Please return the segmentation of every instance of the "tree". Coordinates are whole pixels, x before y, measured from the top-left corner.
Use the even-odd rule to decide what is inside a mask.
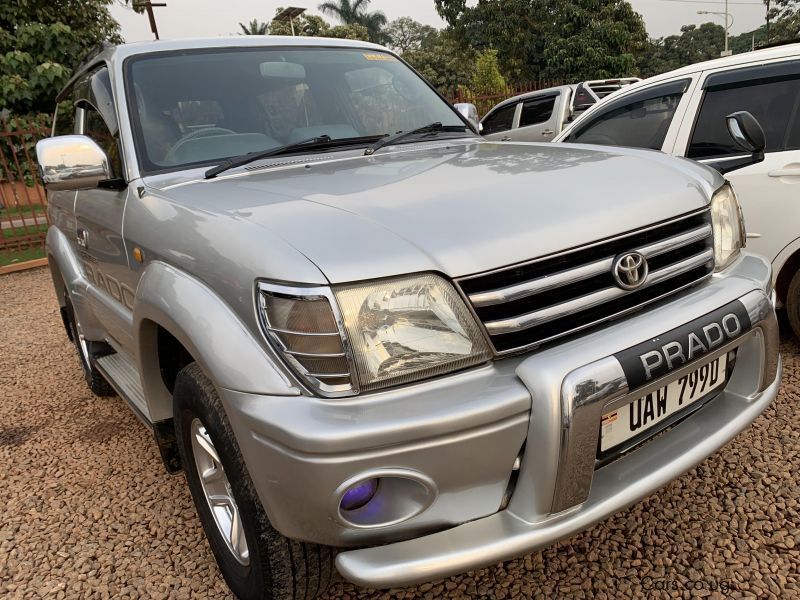
[[[344,39],[365,40],[370,40],[369,32],[365,26],[355,23],[336,26],[332,27],[325,19],[317,15],[304,13],[293,20],[295,35],[309,37],[327,37]],[[271,35],[291,35],[291,27],[289,22],[271,20],[267,31]],[[280,6],[276,11],[276,16],[284,9]]]
[[[478,54],[475,65],[475,69],[471,83],[471,90],[474,94],[481,95],[490,95],[502,93],[506,90],[506,83],[498,67],[497,51],[493,49],[488,49]]]
[[[437,35],[437,30],[433,27],[420,23],[409,17],[401,17],[389,23],[384,32],[387,45],[401,55],[409,51],[418,50],[427,42]]]
[[[112,0],[61,0],[57,1],[30,0],[23,2],[5,2],[0,5],[0,110],[7,110],[16,115],[52,113],[56,94],[66,83],[75,64],[102,41],[121,42],[118,23],[109,15],[108,6]]]
[[[466,46],[458,39],[452,29],[445,29],[429,36],[424,39],[418,48],[401,53],[403,58],[444,95],[449,96],[456,88],[470,86],[475,68],[476,53],[473,49]]]
[[[253,19],[246,25],[240,22],[239,25],[242,31],[241,35],[266,35],[268,31],[269,25],[266,23],[260,22],[256,19]]]
[[[691,64],[708,60],[719,57],[721,52],[724,48],[724,27],[719,24],[710,22],[699,25],[682,25],[680,35],[673,35],[649,41],[647,47],[638,60],[640,73],[646,77],[679,68]]]
[[[474,5],[468,5],[467,0],[435,0],[437,11],[466,43],[479,50],[494,48],[498,51],[500,69],[506,77],[515,81],[526,81],[543,77],[577,79],[589,77],[630,75],[635,66],[635,54],[646,42],[646,33],[642,19],[625,0],[566,0],[558,2],[543,0],[480,0]]]
[[[366,28],[369,33],[369,39],[374,42],[382,42],[382,28],[387,24],[387,19],[384,13],[380,11],[369,12],[367,8],[372,0],[329,0],[319,5],[319,10],[325,14],[335,17],[345,25],[360,25]]]

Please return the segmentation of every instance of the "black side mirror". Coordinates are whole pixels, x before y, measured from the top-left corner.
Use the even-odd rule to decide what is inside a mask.
[[[755,117],[747,111],[738,111],[726,116],[726,125],[729,133],[737,145],[751,154],[749,157],[725,160],[710,164],[722,174],[753,164],[759,163],[764,160],[764,151],[766,143],[764,131]]]

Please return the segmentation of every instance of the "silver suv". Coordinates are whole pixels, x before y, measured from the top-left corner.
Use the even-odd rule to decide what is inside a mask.
[[[781,372],[769,263],[743,250],[745,235],[735,194],[718,171],[648,151],[575,145],[497,144],[481,139],[465,120],[397,56],[379,46],[353,41],[255,36],[136,44],[105,48],[85,61],[59,97],[75,109],[55,116],[55,136],[40,142],[36,150],[49,199],[48,257],[67,332],[77,347],[87,381],[97,395],[119,394],[152,430],[168,470],[184,473],[215,557],[230,588],[241,598],[310,598],[328,586],[334,566],[350,581],[381,588],[431,580],[513,557],[570,536],[656,490],[714,452],[755,419],[776,396]],[[747,120],[733,120],[741,137],[749,132]]]

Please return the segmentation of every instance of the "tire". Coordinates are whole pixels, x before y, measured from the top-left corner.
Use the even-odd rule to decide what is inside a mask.
[[[785,306],[788,319],[791,327],[796,337],[800,338],[800,270],[793,275],[788,289],[785,301]]]
[[[213,553],[226,582],[235,595],[242,600],[311,600],[328,589],[333,575],[333,551],[328,547],[291,540],[278,533],[271,525],[258,497],[219,397],[213,385],[195,362],[180,371],[177,377],[173,397],[174,420],[178,447],[186,478],[199,516]],[[228,496],[212,513],[208,496],[224,497],[227,492]],[[239,537],[232,533],[237,514],[241,525]],[[206,450],[210,442],[212,454]],[[245,544],[235,542],[244,538]],[[206,474],[201,480],[200,470]],[[224,489],[219,478],[224,480]]]
[[[96,396],[103,397],[116,396],[116,391],[94,365],[94,359],[114,352],[106,343],[85,340],[80,332],[80,327],[76,317],[72,303],[66,290],[64,296],[65,307],[63,313],[68,330],[69,337],[75,346],[88,387]]]

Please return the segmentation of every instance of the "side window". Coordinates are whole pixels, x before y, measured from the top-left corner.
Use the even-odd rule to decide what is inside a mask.
[[[511,104],[497,110],[486,117],[482,123],[483,127],[482,134],[491,134],[506,131],[512,128],[514,116],[517,104]]]
[[[689,80],[682,80],[642,90],[611,102],[604,109],[598,108],[598,112],[584,124],[578,126],[569,138],[570,142],[621,146],[656,149],[661,149],[670,125],[683,94],[688,86]]]
[[[548,96],[550,97],[538,98],[524,101],[520,118],[519,127],[524,127],[541,123],[548,121],[551,117],[557,96]]]
[[[740,82],[709,89],[705,93],[687,151],[687,157],[697,159],[740,155],[745,152],[735,144],[727,130],[725,117],[735,111],[747,110],[758,120],[765,132],[766,152],[772,152],[800,148],[800,127],[798,123],[798,103],[800,99],[800,77],[796,76],[790,79],[776,80],[760,80]]]
[[[94,140],[107,154],[112,171],[113,177],[122,177],[123,170],[119,139],[119,131],[114,107],[110,81],[107,68],[103,67],[92,74],[78,86],[78,92],[81,97],[77,103],[83,114],[83,133]]]
[[[88,104],[84,104],[84,134],[94,140],[107,154],[112,171],[113,177],[121,177],[123,172],[119,148],[118,137],[112,133],[99,112],[95,108]]]

